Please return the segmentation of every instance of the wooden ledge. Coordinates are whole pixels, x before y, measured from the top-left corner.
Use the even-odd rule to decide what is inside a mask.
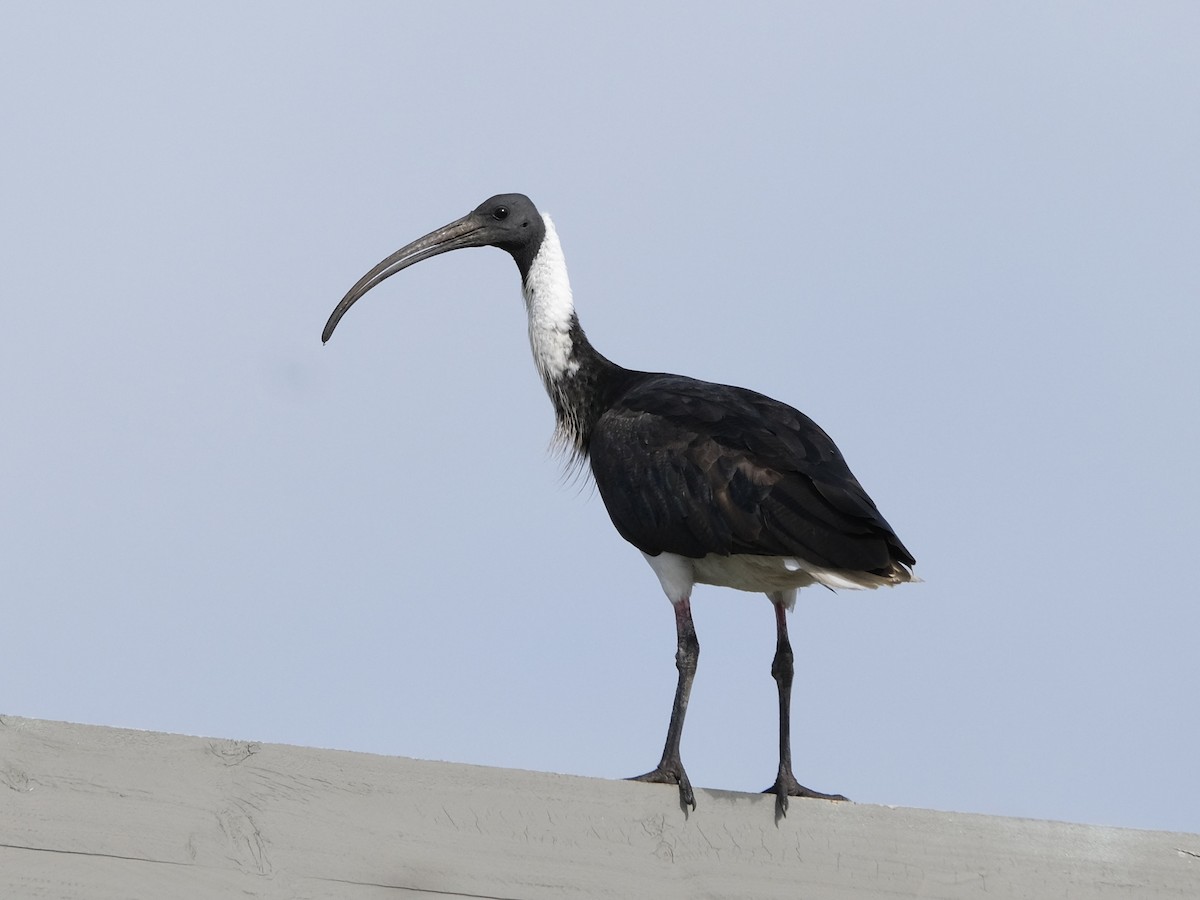
[[[679,808],[676,788],[288,746],[2,717],[0,721],[0,897],[177,900],[224,898],[439,898],[502,898],[508,900],[755,898],[976,898],[1200,898],[1200,836],[864,805],[794,800],[789,817],[776,824],[772,797],[698,789],[698,809],[686,817]]]

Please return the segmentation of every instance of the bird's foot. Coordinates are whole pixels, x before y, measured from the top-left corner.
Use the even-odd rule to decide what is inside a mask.
[[[634,781],[659,784],[675,784],[679,786],[681,808],[686,812],[689,805],[692,810],[696,809],[696,804],[691,784],[681,762],[677,761],[664,761],[653,771],[627,779]]]
[[[833,801],[848,801],[848,798],[840,794],[828,794],[812,790],[798,783],[794,775],[789,771],[781,771],[774,784],[762,793],[774,793],[777,798],[776,804],[778,815],[786,816],[789,803],[789,797],[798,797],[818,799]]]

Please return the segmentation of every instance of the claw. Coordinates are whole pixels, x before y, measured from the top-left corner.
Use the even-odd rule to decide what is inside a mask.
[[[776,794],[778,811],[782,816],[786,816],[789,804],[788,798],[792,796],[797,797],[834,801],[849,802],[846,796],[839,794],[828,794],[812,790],[800,784],[790,772],[781,772],[773,785],[762,792]]]
[[[686,773],[681,764],[673,766],[665,766],[660,764],[656,769],[641,775],[633,777],[627,780],[647,783],[664,784],[674,784],[679,786],[681,808],[686,812],[687,808],[696,809],[696,804],[692,787]]]

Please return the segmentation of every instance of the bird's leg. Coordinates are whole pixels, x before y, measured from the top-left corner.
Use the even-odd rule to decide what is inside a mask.
[[[781,600],[770,594],[776,615],[777,635],[777,647],[771,669],[772,676],[777,683],[779,700],[780,756],[778,775],[775,783],[763,793],[775,793],[777,797],[777,815],[782,816],[787,814],[789,796],[845,801],[847,798],[839,794],[827,794],[814,791],[799,784],[793,773],[792,767],[790,741],[790,703],[794,669],[793,654],[787,630],[786,609]]]
[[[681,807],[686,811],[689,806],[694,810],[696,805],[692,788],[681,761],[680,750],[681,735],[692,683],[697,666],[699,646],[690,611],[690,600],[686,597],[674,605],[677,629],[677,641],[676,664],[679,674],[663,755],[655,770],[629,780],[657,783],[675,784],[679,786]]]

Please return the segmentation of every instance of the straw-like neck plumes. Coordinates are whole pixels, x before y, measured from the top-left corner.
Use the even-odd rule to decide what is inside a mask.
[[[579,457],[586,455],[592,427],[625,383],[625,371],[600,355],[587,340],[575,313],[571,289],[561,245],[551,219],[543,214],[545,234],[522,282],[527,311],[530,342],[536,366],[555,408],[557,423],[556,439],[570,452]]]

